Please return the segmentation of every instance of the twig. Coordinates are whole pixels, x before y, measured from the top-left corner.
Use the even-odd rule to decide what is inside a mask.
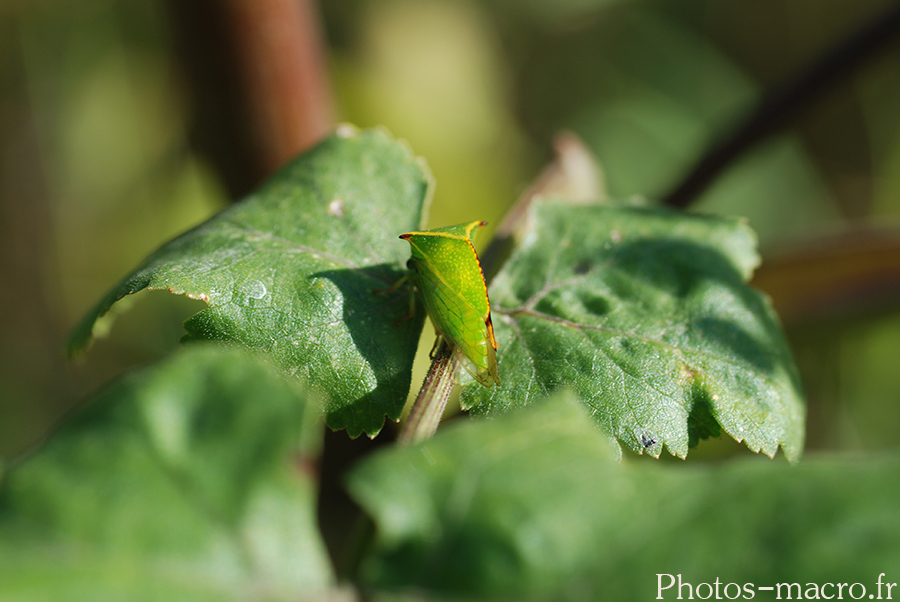
[[[900,2],[874,19],[853,35],[837,44],[803,69],[785,85],[766,96],[752,113],[720,142],[712,147],[673,191],[664,200],[665,205],[682,208],[689,206],[714,181],[716,177],[738,157],[755,144],[784,126],[799,109],[811,101],[827,87],[854,70],[900,32]]]
[[[429,438],[433,435],[439,424],[448,400],[455,384],[458,365],[454,360],[450,345],[443,339],[434,353],[431,367],[425,379],[411,411],[398,437],[398,441],[402,444],[413,444]]]

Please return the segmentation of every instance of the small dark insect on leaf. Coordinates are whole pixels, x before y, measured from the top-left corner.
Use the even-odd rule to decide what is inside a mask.
[[[641,434],[640,440],[643,447],[645,449],[649,448],[657,443],[657,439],[654,437],[649,437],[645,434]]]
[[[579,275],[583,275],[589,272],[593,266],[591,262],[587,261],[580,261],[574,268],[574,272]]]

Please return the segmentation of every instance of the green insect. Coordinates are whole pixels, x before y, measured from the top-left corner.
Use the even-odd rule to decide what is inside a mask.
[[[472,241],[473,234],[487,222],[475,221],[470,223],[402,234],[400,238],[408,241],[411,246],[411,257],[407,264],[414,282],[421,294],[428,314],[438,335],[434,350],[444,339],[449,343],[454,355],[466,370],[485,387],[500,385],[496,356],[497,343],[494,336],[487,290],[481,266]]]

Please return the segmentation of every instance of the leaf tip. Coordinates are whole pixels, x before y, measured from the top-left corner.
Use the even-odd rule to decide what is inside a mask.
[[[73,329],[66,343],[65,351],[67,359],[76,361],[83,359],[94,340],[99,336],[106,333],[109,328],[108,324],[104,324],[101,320],[106,315],[107,311],[98,311],[95,307],[95,310],[84,316],[80,322]]]
[[[791,464],[797,464],[799,461],[802,454],[802,445],[798,446],[784,443],[782,443],[780,447],[782,453],[787,461]]]
[[[92,339],[90,336],[85,337],[81,333],[76,331],[69,338],[65,347],[65,354],[67,359],[71,361],[76,361],[80,360],[84,357]]]

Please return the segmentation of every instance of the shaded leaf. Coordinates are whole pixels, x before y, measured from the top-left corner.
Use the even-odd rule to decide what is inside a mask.
[[[745,284],[758,261],[753,233],[742,221],[686,214],[657,209],[602,206],[574,207],[544,203],[535,205],[531,223],[536,224],[490,286],[502,387],[489,390],[472,384],[463,391],[462,404],[477,414],[494,414],[528,404],[561,387],[572,387],[600,425],[628,448],[658,456],[664,447],[682,458],[700,438],[719,435],[722,430],[754,450],[773,455],[781,445],[788,459],[797,459],[803,447],[805,410],[795,365],[768,300]]]
[[[353,437],[364,431],[373,437],[382,427],[385,415],[398,419],[408,393],[417,338],[422,326],[422,311],[412,320],[394,323],[408,313],[408,292],[375,296],[372,291],[388,288],[401,277],[408,250],[397,238],[399,233],[419,227],[431,180],[425,167],[406,147],[379,131],[355,132],[346,127],[282,169],[255,194],[160,248],[138,269],[108,293],[75,330],[70,347],[73,352],[85,348],[96,320],[117,300],[145,288],[162,289],[206,301],[210,305],[185,323],[189,338],[233,340],[269,353],[280,366],[326,392],[326,421],[333,429],[346,428]]]
[[[315,524],[316,489],[307,467],[317,455],[321,431],[316,404],[308,402],[302,389],[245,352],[193,345],[156,366],[131,373],[104,392],[49,439],[39,451],[6,474],[0,488],[0,590],[5,601],[89,599],[94,600],[172,600],[311,599],[332,584],[331,569]]]
[[[597,431],[581,406],[567,395],[491,420],[451,425],[426,443],[379,453],[352,471],[348,485],[353,495],[374,518],[378,532],[373,552],[360,571],[368,587],[397,593],[416,592],[416,599],[460,599],[637,600],[657,599],[658,574],[679,575],[695,584],[715,582],[773,586],[780,582],[861,582],[872,588],[878,575],[900,561],[900,526],[893,518],[900,487],[900,461],[895,457],[863,462],[816,459],[797,466],[748,459],[721,465],[664,466],[640,461],[618,462],[606,438]],[[668,590],[663,599],[675,599],[678,591]]]

